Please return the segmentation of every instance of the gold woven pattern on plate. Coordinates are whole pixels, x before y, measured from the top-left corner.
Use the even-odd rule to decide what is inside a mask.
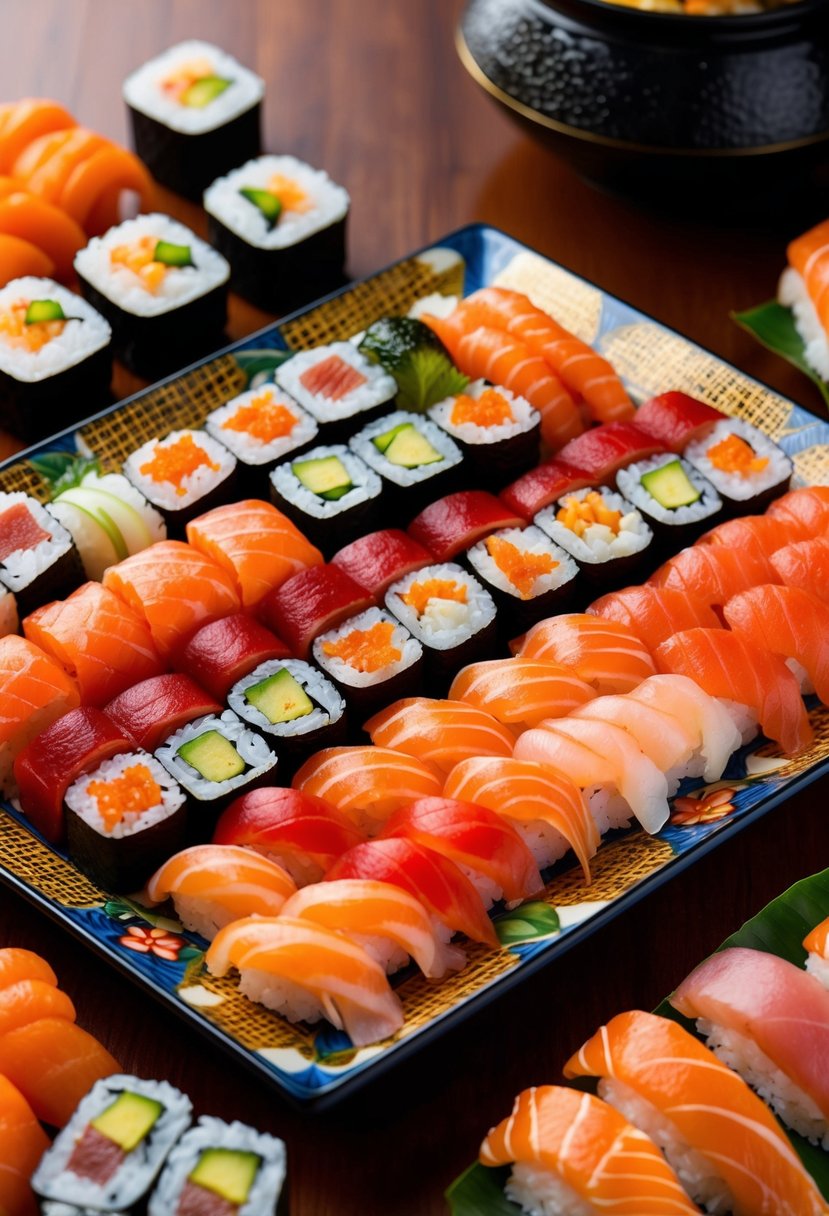
[[[404,261],[290,322],[280,327],[281,334],[291,349],[305,349],[320,344],[350,338],[383,315],[406,313],[416,300],[433,293],[458,294],[462,293],[465,265],[457,254],[443,258],[428,250],[424,255]]]
[[[36,891],[65,907],[86,907],[102,905],[107,897],[75,867],[48,848],[27,829],[10,816],[0,812],[0,865]]]
[[[293,1025],[283,1018],[246,998],[239,990],[236,978],[211,976],[207,971],[202,971],[198,976],[187,980],[188,984],[196,983],[209,992],[222,998],[221,1003],[197,1012],[249,1050],[256,1051],[266,1049],[294,1049],[310,1059],[314,1057],[313,1032],[301,1024]]]
[[[809,485],[829,485],[829,445],[823,444],[817,444],[802,452],[797,453],[793,458],[796,478]]]
[[[603,295],[601,291],[537,254],[522,252],[514,257],[507,266],[494,280],[494,285],[517,291],[526,295],[536,307],[548,312],[560,323],[585,342],[592,344],[598,332],[602,309]]]
[[[636,832],[621,839],[603,844],[591,862],[592,884],[586,886],[580,869],[576,867],[555,878],[545,889],[544,900],[554,906],[568,906],[590,901],[615,899],[669,862],[674,856],[671,846],[642,832]]]
[[[170,430],[201,426],[208,413],[244,390],[247,378],[230,353],[217,357],[181,376],[145,393],[132,403],[122,407],[81,429],[80,434],[84,442],[100,460],[105,471],[118,471],[128,455],[150,439],[164,437]]]
[[[814,732],[814,740],[810,746],[792,757],[785,757],[778,747],[770,742],[763,745],[752,754],[767,759],[782,759],[786,762],[774,770],[774,777],[791,778],[809,769],[829,757],[829,707],[821,705],[811,711],[809,716]]]
[[[0,472],[0,491],[9,492],[24,492],[43,502],[49,499],[48,487],[26,462],[17,462],[7,469]]]
[[[462,971],[454,973],[439,983],[431,983],[418,973],[396,990],[402,1002],[406,1021],[400,1037],[405,1037],[457,1006],[466,998],[471,997],[519,964],[519,957],[505,949],[491,950],[477,943],[464,943],[468,961]]]

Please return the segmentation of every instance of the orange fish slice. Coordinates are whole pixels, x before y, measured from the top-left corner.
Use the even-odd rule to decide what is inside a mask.
[[[6,1077],[0,1075],[0,1211],[6,1216],[35,1216],[40,1210],[30,1186],[29,1180],[43,1154],[50,1145],[50,1141],[24,1097]]]
[[[728,625],[761,647],[785,658],[795,660],[806,672],[810,685],[825,704],[829,703],[829,604],[798,588],[773,585],[760,585],[735,596],[725,604],[724,613]]]
[[[533,626],[514,646],[521,657],[552,661],[567,669],[601,693],[627,693],[657,670],[646,647],[633,632],[615,621],[602,619],[588,614],[567,614],[546,619]]]
[[[71,280],[74,274],[73,265],[75,255],[86,243],[85,233],[71,218],[58,208],[32,194],[22,192],[19,190],[0,199],[0,233],[18,237],[32,243],[54,262],[54,275],[62,281]]]
[[[365,722],[364,728],[376,745],[399,751],[431,764],[445,774],[466,757],[491,755],[510,756],[514,745],[514,735],[485,711],[460,701],[413,697],[398,701]]]
[[[772,554],[771,560],[774,567],[784,584],[809,592],[825,602],[829,602],[829,536],[814,538],[788,545]]]
[[[521,729],[536,725],[547,718],[564,716],[596,697],[596,690],[569,670],[550,660],[517,656],[511,659],[499,659],[479,662],[463,668],[454,679],[449,691],[450,699],[464,702],[486,712],[503,724]]]
[[[15,279],[27,276],[53,278],[56,269],[54,261],[42,250],[30,241],[7,233],[0,233],[0,287]]]
[[[64,713],[78,706],[81,700],[75,682],[37,646],[15,634],[0,638],[0,687],[3,693],[0,703],[0,791],[10,788],[12,768],[15,757],[32,739]]]
[[[95,1038],[72,1022],[61,1018],[43,1018],[0,1036],[0,1072],[18,1088],[39,1118],[51,1126],[62,1127],[72,1115],[81,1099],[97,1080],[121,1071],[119,1064]]]
[[[718,544],[699,544],[685,549],[662,565],[648,580],[650,586],[676,589],[690,599],[712,607],[722,607],[730,597],[757,584],[778,582],[779,578],[768,556],[751,550],[731,548]]]
[[[47,99],[27,98],[2,108],[0,115],[0,173],[12,173],[18,158],[28,145],[45,134],[76,127],[75,119],[58,103]]]
[[[310,758],[297,772],[292,782],[293,788],[327,801],[346,814],[368,835],[374,835],[396,809],[418,798],[441,793],[441,779],[436,769],[415,758],[384,747],[354,746],[323,749]]]
[[[829,330],[829,220],[825,220],[788,244],[787,253],[789,264],[801,275],[808,293],[822,323],[824,330]]]
[[[698,626],[710,628],[720,627],[721,622],[711,607],[699,599],[687,596],[684,592],[672,587],[661,587],[646,584],[632,586],[604,595],[589,605],[586,611],[607,621],[615,621],[628,629],[640,639],[650,651],[677,631]]]
[[[829,486],[811,486],[797,489],[789,492],[771,504],[766,513],[769,517],[784,521],[801,530],[803,539],[820,535],[826,535],[829,530]]]
[[[22,948],[9,947],[0,949],[0,991],[5,988],[22,980],[38,980],[56,987],[58,982],[55,973],[46,960],[36,953]]]
[[[75,1009],[69,997],[50,982],[36,979],[22,979],[0,990],[0,1036],[43,1018],[60,1018],[71,1022],[75,1021]]]

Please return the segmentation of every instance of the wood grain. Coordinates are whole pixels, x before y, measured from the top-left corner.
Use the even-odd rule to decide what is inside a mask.
[[[794,222],[752,227],[747,199],[745,225],[726,227],[671,219],[669,200],[649,214],[595,191],[514,128],[465,75],[453,52],[453,32],[460,0],[422,0],[407,4],[368,0],[142,0],[135,4],[105,0],[4,0],[0,69],[4,97],[51,94],[67,105],[81,121],[119,139],[127,139],[119,85],[128,71],[183,36],[205,37],[228,49],[267,78],[266,146],[323,165],[352,195],[350,272],[360,276],[471,220],[491,222],[678,329],[815,411],[822,409],[817,392],[792,370],[757,347],[729,320],[728,313],[772,296]],[[485,1130],[506,1113],[516,1090],[530,1083],[556,1081],[564,1058],[606,1018],[624,1007],[652,1007],[707,951],[788,884],[829,863],[825,780],[730,840],[579,948],[374,1085],[347,1106],[324,1117],[299,1116],[263,1085],[170,1018],[47,920],[5,890],[0,891],[0,944],[26,945],[49,956],[78,1007],[79,1021],[101,1036],[127,1069],[171,1080],[190,1092],[199,1112],[239,1117],[283,1136],[289,1144],[294,1216],[435,1216],[445,1211],[441,1190],[474,1155]],[[269,320],[264,314],[234,300],[230,333],[239,337]],[[200,210],[162,194],[159,203],[200,228]],[[121,376],[122,394],[139,383]]]

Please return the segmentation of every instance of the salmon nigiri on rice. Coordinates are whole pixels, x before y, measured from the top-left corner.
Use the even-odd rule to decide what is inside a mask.
[[[812,929],[803,942],[803,948],[807,951],[806,969],[829,990],[829,917]]]

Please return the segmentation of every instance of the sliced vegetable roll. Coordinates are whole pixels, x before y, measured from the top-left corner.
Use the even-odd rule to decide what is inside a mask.
[[[344,445],[314,447],[294,460],[277,465],[271,474],[271,496],[275,504],[300,530],[303,534],[328,557],[340,546],[362,535],[371,528],[376,515],[383,486],[380,477]]]
[[[700,533],[722,514],[722,501],[713,486],[696,470],[683,459],[672,454],[662,454],[631,465],[617,473],[617,485],[624,498],[646,517],[652,526],[656,539],[673,553],[696,540]]]
[[[80,559],[69,532],[36,500],[23,492],[0,492],[0,583],[14,593],[18,612],[21,618],[48,601],[67,595],[79,585],[83,577]]]
[[[460,474],[463,457],[460,449],[452,438],[431,421],[419,415],[405,411],[396,411],[370,423],[352,437],[350,445],[363,461],[384,479],[390,509],[401,512],[404,519],[409,520],[427,503],[455,488]]]

